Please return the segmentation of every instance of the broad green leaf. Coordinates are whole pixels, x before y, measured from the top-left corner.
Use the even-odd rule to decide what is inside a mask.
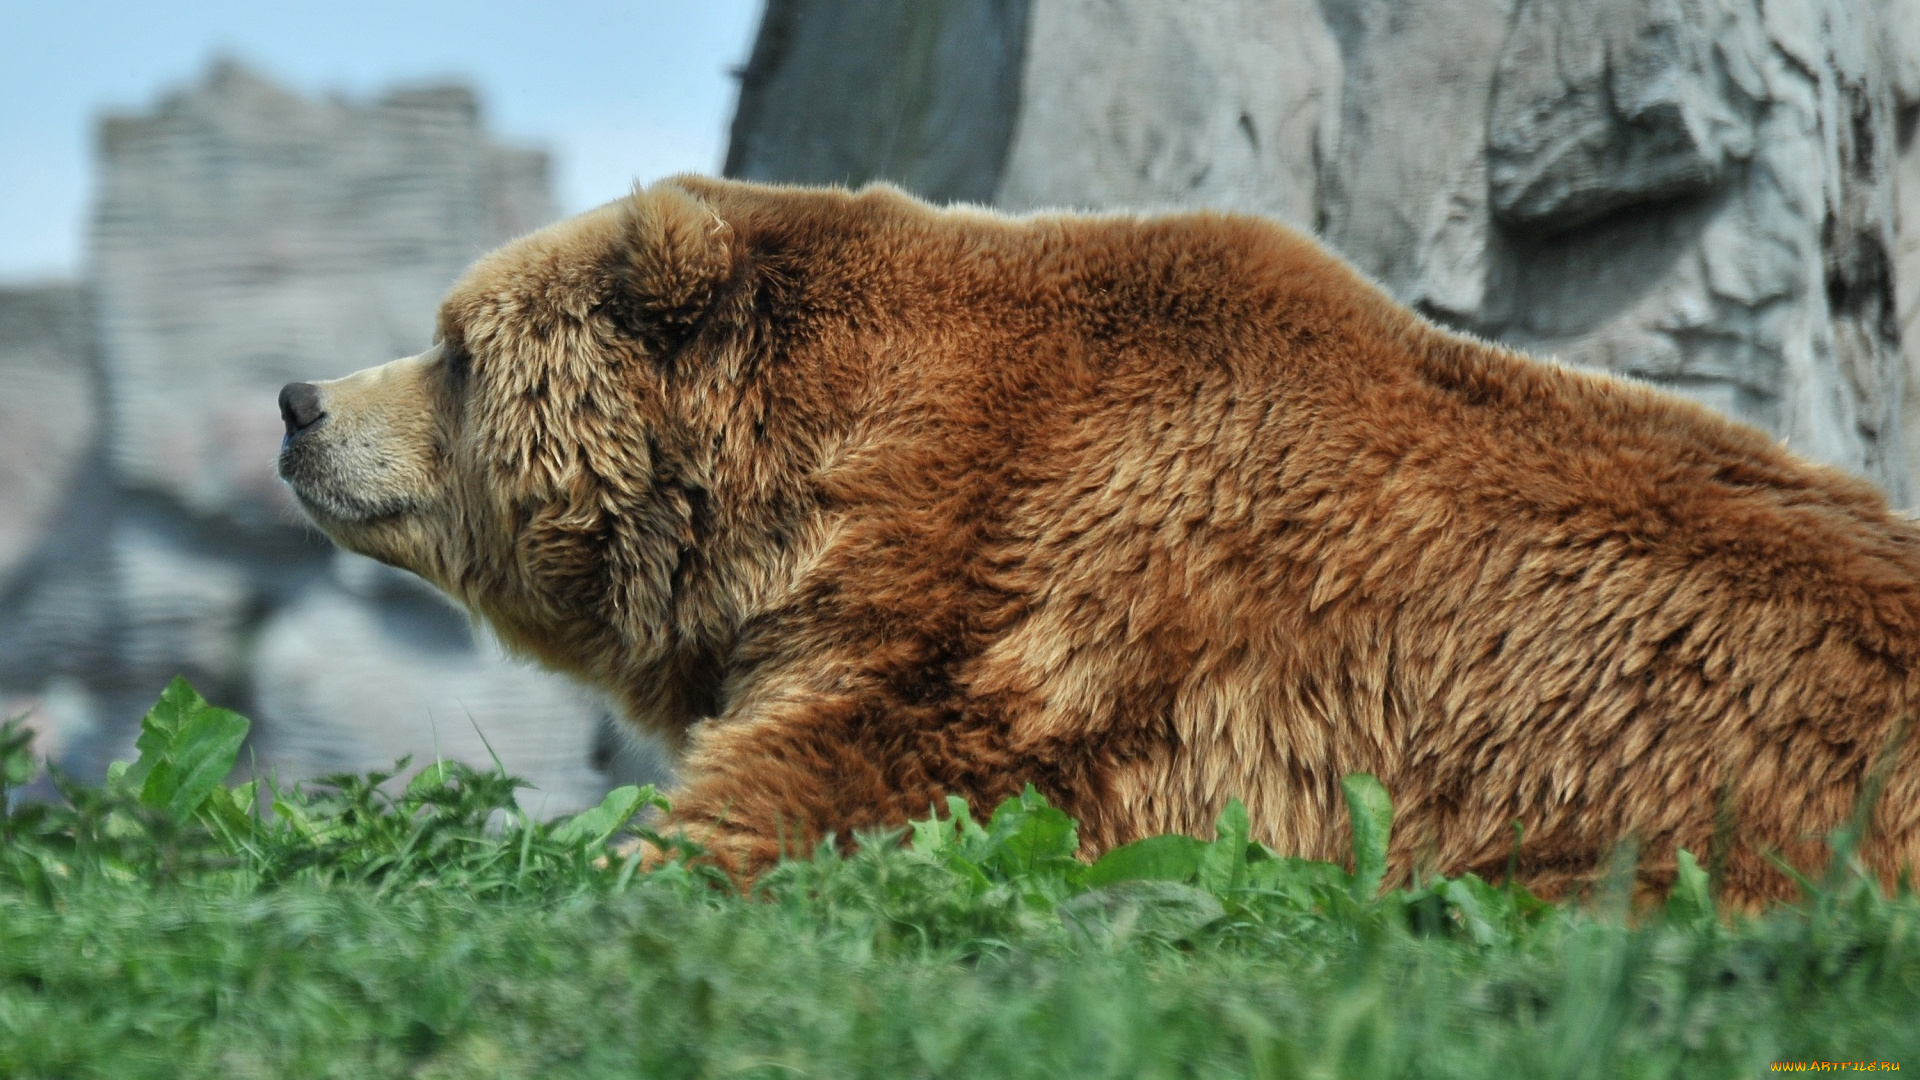
[[[952,848],[956,825],[950,820],[943,820],[931,807],[928,819],[909,821],[911,836],[909,847],[913,850],[929,856],[943,856]]]
[[[424,767],[408,782],[405,792],[408,797],[418,797],[434,790],[446,786],[457,774],[457,763],[442,759]]]
[[[961,858],[977,858],[984,852],[987,835],[972,818],[969,806],[965,800],[956,796],[948,796],[945,801],[948,816],[943,819],[938,809],[930,806],[928,819],[908,822],[913,836],[910,846],[923,854]]]
[[[103,824],[103,831],[107,836],[122,840],[135,840],[144,839],[149,835],[146,826],[134,815],[123,809],[115,808],[106,814]]]
[[[1214,840],[1204,845],[1196,870],[1196,885],[1220,895],[1245,885],[1250,831],[1249,818],[1244,804],[1238,798],[1231,798],[1217,819]]]
[[[258,787],[255,780],[232,788],[216,787],[199,809],[201,817],[233,836],[247,836],[255,831],[254,813]]]
[[[984,852],[988,844],[988,835],[972,816],[969,804],[963,798],[949,795],[946,800],[949,812],[955,825],[957,840],[963,849],[977,856]]]
[[[1458,915],[1460,924],[1472,941],[1480,945],[1492,944],[1498,937],[1481,899],[1492,897],[1496,892],[1475,875],[1469,874],[1462,878],[1449,881],[1442,887],[1441,894],[1445,900]]]
[[[188,718],[175,739],[173,750],[173,789],[167,795],[164,807],[174,818],[183,820],[197,811],[232,770],[249,729],[249,722],[238,713],[202,704],[199,710]]]
[[[1709,874],[1699,864],[1695,856],[1684,847],[1677,851],[1678,872],[1666,905],[1666,914],[1669,921],[1683,924],[1711,920],[1715,915]]]
[[[950,853],[947,863],[948,869],[965,881],[976,895],[985,892],[993,887],[994,883],[978,862]]]
[[[946,803],[948,818],[940,818],[938,810],[932,810],[927,820],[910,822],[913,838],[910,844],[914,850],[941,860],[948,869],[962,877],[976,893],[991,889],[992,883],[981,866],[981,861],[988,858],[993,847],[986,833],[973,818],[967,801],[956,796],[947,796]]]
[[[180,728],[190,713],[207,704],[183,677],[177,675],[169,683],[141,721],[140,732],[136,742],[137,758],[130,765],[117,762],[109,771],[110,779],[124,783],[130,791],[142,792],[152,770],[163,763],[171,769],[171,749]]]
[[[109,781],[137,793],[141,802],[181,821],[197,812],[232,769],[249,727],[248,720],[236,713],[209,705],[183,678],[175,676],[142,721],[136,747],[140,757],[130,765],[115,764],[109,771]]]
[[[558,826],[552,834],[553,841],[568,846],[599,847],[628,822],[645,806],[658,800],[652,785],[641,787],[626,785],[610,791],[600,804],[574,816]]]
[[[34,734],[32,729],[26,726],[24,717],[17,717],[0,724],[0,781],[9,786],[22,786],[30,782],[39,771],[32,749]],[[4,807],[0,807],[0,813],[4,813]]]
[[[324,824],[317,822],[298,801],[276,798],[271,805],[277,815],[288,822],[301,837],[310,843],[323,843],[339,830],[337,822],[331,821]]]
[[[1391,802],[1383,785],[1372,774],[1358,773],[1343,778],[1341,785],[1347,803],[1351,828],[1354,863],[1352,886],[1354,898],[1363,901],[1372,900],[1378,893],[1385,876],[1388,846],[1390,841],[1392,820]]]
[[[1029,784],[1021,795],[1003,802],[995,811],[990,821],[987,837],[991,860],[1007,877],[1034,873],[1042,868],[1076,862],[1073,857],[1078,845],[1076,822],[1050,804]]]
[[[1133,880],[1091,890],[1059,906],[1059,916],[1063,923],[1088,939],[1108,946],[1139,937],[1171,942],[1182,941],[1226,914],[1221,901],[1205,891],[1184,883],[1161,880]]]
[[[1170,834],[1146,838],[1108,851],[1089,870],[1085,883],[1093,889],[1123,881],[1147,880],[1185,882],[1194,878],[1207,844],[1189,836]]]
[[[1350,879],[1344,868],[1329,862],[1291,857],[1276,857],[1251,860],[1247,870],[1246,886],[1269,891],[1289,893],[1302,898],[1316,889],[1337,885],[1342,891],[1348,887]]]

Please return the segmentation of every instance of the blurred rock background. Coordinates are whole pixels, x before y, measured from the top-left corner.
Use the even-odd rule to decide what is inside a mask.
[[[1273,214],[1316,233],[1397,297],[1442,322],[1572,363],[1640,376],[1766,428],[1809,456],[1865,475],[1908,506],[1920,452],[1920,0],[774,0],[769,0],[742,77],[724,171],[753,179],[853,184],[885,178],[928,197],[1027,209],[1219,206]],[[98,130],[99,189],[85,281],[0,290],[0,708],[30,709],[54,755],[84,776],[129,753],[136,718],[175,671],[256,718],[257,760],[289,777],[380,765],[405,752],[486,761],[487,747],[539,786],[528,805],[555,813],[586,804],[612,781],[661,775],[658,753],[624,738],[593,695],[507,659],[412,577],[334,551],[298,518],[272,474],[279,384],[331,376],[421,349],[439,296],[471,258],[554,215],[546,158],[487,138],[473,94],[456,86],[403,89],[367,102],[303,99],[232,63],[136,115],[104,118]]]

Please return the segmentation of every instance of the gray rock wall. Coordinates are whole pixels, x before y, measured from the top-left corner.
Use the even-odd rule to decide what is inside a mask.
[[[1522,3],[1513,33],[1496,64],[1488,138],[1494,223],[1485,266],[1489,292],[1479,311],[1459,312],[1462,321],[1540,351],[1661,381],[1780,434],[1804,454],[1866,474],[1902,502],[1907,496],[1906,461],[1899,421],[1905,381],[1892,314],[1892,100],[1873,47],[1885,29],[1868,8],[1840,0],[1785,3],[1648,1],[1621,6],[1612,24],[1591,28],[1590,6],[1570,0]],[[1546,50],[1602,54],[1600,71],[1561,59],[1551,80],[1514,74],[1537,69]],[[1611,263],[1606,293],[1592,290],[1593,266]],[[1555,118],[1570,134],[1549,146]]]
[[[1907,378],[1907,392],[1903,405],[1903,429],[1912,485],[1920,488],[1920,0],[1884,0],[1886,62],[1897,102],[1895,133],[1897,158],[1895,182],[1896,208],[1896,247],[1894,258],[1897,316]]]
[[[281,431],[275,396],[285,381],[334,377],[426,347],[440,296],[473,258],[554,216],[545,155],[489,142],[473,94],[460,87],[401,89],[369,103],[307,100],[226,62],[147,112],[103,120],[88,286],[0,295],[0,497],[0,700],[32,708],[52,751],[84,775],[130,753],[136,720],[172,674],[185,673],[210,696],[254,716],[253,753],[285,779],[387,765],[404,752],[424,763],[438,753],[484,765],[492,752],[538,786],[525,805],[552,813],[585,806],[605,788],[605,703],[562,679],[506,658],[428,587],[401,573],[334,550],[305,523],[272,471]]]
[[[1184,4],[1115,4],[1107,0],[1035,0],[1023,79],[1019,123],[995,200],[1006,208],[1214,205],[1274,214],[1311,230],[1321,198],[1318,162],[1338,144],[1340,56],[1312,0],[1237,0]]]
[[[99,638],[102,624],[94,597],[74,590],[41,610],[23,610],[24,583],[47,563],[45,539],[70,518],[76,491],[102,473],[96,464],[99,394],[87,291],[77,284],[61,283],[0,290],[0,718],[9,718],[33,708],[41,745],[59,755],[87,736],[93,710],[85,686],[43,663],[62,643],[73,647],[69,662],[82,666],[99,656],[86,646]],[[58,641],[60,629],[81,640]],[[36,695],[21,692],[30,680]]]
[[[96,434],[97,392],[86,291],[73,283],[0,290],[0,422],[0,513],[0,581],[4,581],[26,556],[55,513],[78,472]]]
[[[768,0],[743,81],[725,165],[727,175],[759,180],[856,185],[877,179],[890,180],[938,199],[983,202],[992,197],[1002,169],[1017,105],[1020,47],[1026,36],[1029,0],[841,0],[825,4],[802,0]]]
[[[1895,262],[1911,258],[1920,219],[1896,236],[1897,171],[1911,167],[1913,67],[1920,52],[1910,0],[1199,0],[1032,0],[1011,141],[994,199],[1006,208],[1218,205],[1269,212],[1312,229],[1401,299],[1438,319],[1545,355],[1650,379],[1777,433],[1806,455],[1866,474],[1904,503],[1910,470],[1903,421],[1908,365],[1901,352]],[[734,138],[753,141],[757,176],[795,179],[790,130],[756,123],[751,63]],[[816,50],[814,84],[862,93],[862,76],[829,50]],[[780,4],[788,34],[826,26],[832,2]],[[983,76],[936,80],[927,91],[944,100],[988,102]],[[818,131],[844,104],[826,96],[808,103]],[[912,175],[896,160],[885,171],[845,167],[847,177]]]

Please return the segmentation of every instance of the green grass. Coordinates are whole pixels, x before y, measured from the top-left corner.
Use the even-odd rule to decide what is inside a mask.
[[[694,859],[642,873],[617,845],[644,828],[651,790],[622,788],[597,809],[559,823],[530,822],[515,809],[511,777],[440,763],[399,788],[387,775],[340,776],[290,792],[224,785],[246,725],[175,684],[145,722],[139,760],[96,789],[61,782],[64,804],[10,805],[0,818],[0,1077],[660,1077],[1757,1076],[1778,1060],[1898,1062],[1920,1070],[1920,900],[1886,896],[1850,868],[1842,836],[1835,868],[1796,905],[1750,921],[1719,917],[1707,875],[1689,862],[1666,909],[1625,919],[1619,904],[1548,906],[1519,889],[1464,877],[1376,895],[1392,816],[1372,778],[1350,777],[1345,788],[1357,839],[1353,868],[1278,857],[1246,836],[1244,811],[1230,806],[1213,841],[1166,836],[1124,848],[1090,867],[1075,860],[1073,822],[1029,792],[978,823],[958,803],[900,835],[782,865],[745,898]],[[32,778],[24,734],[10,726],[0,738],[0,795]]]

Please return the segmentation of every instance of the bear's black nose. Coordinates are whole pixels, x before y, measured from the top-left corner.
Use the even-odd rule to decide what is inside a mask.
[[[297,382],[285,385],[279,395],[279,408],[289,437],[310,426],[325,415],[321,407],[321,397],[318,388],[309,383]]]

